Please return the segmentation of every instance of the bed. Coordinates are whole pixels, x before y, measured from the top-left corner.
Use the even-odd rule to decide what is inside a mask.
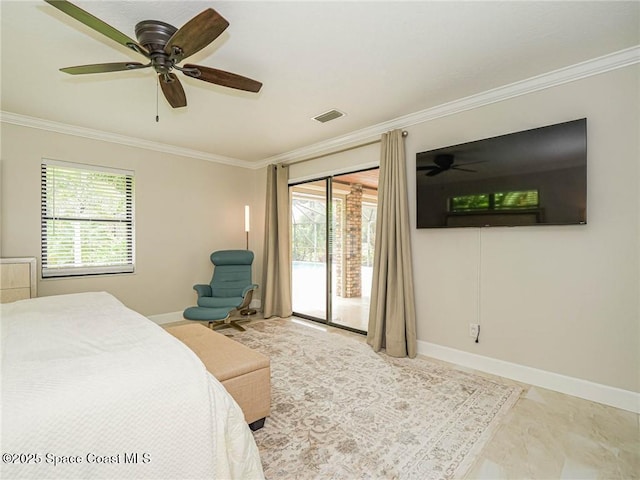
[[[2,397],[2,458],[0,478],[176,478],[261,479],[263,475],[258,450],[240,409],[218,381],[210,375],[192,351],[151,321],[126,307],[114,297],[104,291],[29,299],[1,305]]]

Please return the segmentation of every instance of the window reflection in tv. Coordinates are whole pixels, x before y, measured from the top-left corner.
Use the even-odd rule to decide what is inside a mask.
[[[416,157],[417,228],[586,224],[587,177],[586,118],[419,153]]]

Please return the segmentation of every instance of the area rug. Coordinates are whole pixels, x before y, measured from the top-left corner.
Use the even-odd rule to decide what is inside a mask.
[[[263,428],[254,434],[261,456],[266,477],[271,480],[290,479],[385,479],[416,480],[460,478],[498,425],[499,420],[518,399],[521,389],[423,359],[397,359],[373,352],[363,340],[282,319],[253,322],[246,326],[246,332],[224,331],[226,335],[270,357],[272,374],[272,411]]]

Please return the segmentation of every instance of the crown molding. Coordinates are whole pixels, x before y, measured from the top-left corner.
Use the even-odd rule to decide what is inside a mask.
[[[636,46],[523,80],[416,112],[338,137],[267,158],[261,164],[266,165],[274,163],[290,163],[309,159],[378,139],[384,133],[394,129],[400,129],[487,105],[582,79],[635,64],[640,63],[640,44]]]
[[[309,159],[316,156],[330,154],[345,148],[349,148],[378,139],[384,133],[394,129],[407,127],[476,108],[571,82],[635,64],[640,63],[640,44],[632,47],[520,81],[406,115],[334,138],[267,158],[257,162],[252,162],[176,146],[52,121],[4,111],[0,111],[0,122],[44,130],[91,139],[98,140],[181,156],[250,169],[258,169],[274,163],[289,163]]]
[[[127,136],[78,126],[61,123],[9,112],[0,111],[0,122],[21,126],[49,131],[69,135],[139,148],[218,163],[246,168],[256,168],[254,163],[237,159],[162,143]]]

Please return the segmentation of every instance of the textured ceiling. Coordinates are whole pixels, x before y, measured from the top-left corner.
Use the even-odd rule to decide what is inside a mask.
[[[215,8],[231,25],[217,40],[187,61],[222,69],[261,81],[265,85],[259,94],[236,91],[180,76],[189,102],[187,108],[172,110],[160,95],[159,107],[160,123],[156,123],[156,77],[151,69],[74,77],[57,71],[60,67],[104,62],[141,61],[145,59],[89,29],[44,2],[1,1],[1,107],[3,111],[186,148],[233,159],[255,162],[434,106],[640,44],[640,2],[237,2],[79,1],[75,3],[134,39],[133,27],[139,20],[154,19],[180,26],[207,7]],[[323,125],[310,118],[333,108],[346,112],[347,116]]]

